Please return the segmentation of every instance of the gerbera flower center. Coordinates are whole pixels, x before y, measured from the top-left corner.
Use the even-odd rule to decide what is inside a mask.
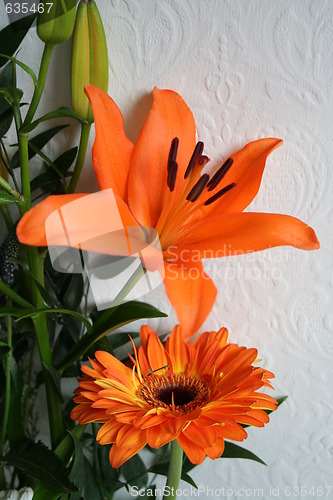
[[[179,140],[176,136],[172,141],[169,154],[167,166],[167,185],[169,189],[169,195],[170,199],[165,204],[159,220],[157,224],[156,229],[160,236],[160,241],[162,249],[166,249],[171,245],[176,243],[176,240],[184,235],[184,225],[198,209],[212,204],[237,185],[234,183],[228,184],[221,189],[212,193],[219,185],[233,164],[233,159],[229,157],[226,161],[211,178],[207,173],[200,175],[203,168],[209,160],[208,156],[202,155],[204,146],[203,142],[198,142],[194,150],[184,175],[182,182],[182,189],[178,191],[177,198],[173,194],[176,186],[178,169],[177,158]]]
[[[156,375],[152,374],[147,376],[138,390],[137,396],[144,400],[153,407],[162,407],[167,408],[185,413],[203,405],[209,396],[210,390],[208,386],[200,380],[196,378],[188,376],[183,373],[178,374],[164,375]]]

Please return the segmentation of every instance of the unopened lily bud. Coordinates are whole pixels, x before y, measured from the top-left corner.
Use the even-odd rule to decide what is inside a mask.
[[[39,37],[43,42],[53,44],[61,43],[69,39],[72,34],[74,28],[76,8],[76,0],[54,0],[51,2],[40,0],[38,11],[39,13],[37,19],[37,33]]]
[[[72,53],[71,76],[72,107],[75,112],[83,117],[91,124],[94,120],[92,110],[89,101],[84,92],[85,85],[92,84],[106,91],[108,86],[108,59],[106,39],[102,21],[98,10],[94,0],[81,0],[78,7],[73,38]]]

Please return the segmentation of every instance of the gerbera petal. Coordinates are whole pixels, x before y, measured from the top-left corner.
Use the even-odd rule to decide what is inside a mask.
[[[127,185],[130,160],[134,145],[127,137],[124,131],[124,122],[120,111],[112,99],[102,90],[95,86],[89,85],[85,87],[85,91],[91,103],[93,111],[95,123],[95,131],[96,137],[92,152],[94,170],[97,178],[100,189],[112,188],[116,194],[120,196],[124,201],[127,201]]]
[[[206,454],[202,448],[196,444],[191,440],[187,438],[184,434],[180,434],[177,439],[179,444],[183,449],[186,455],[190,461],[194,464],[199,464],[203,462],[206,457]]]
[[[174,373],[180,373],[185,372],[189,361],[189,352],[187,346],[182,337],[181,333],[181,329],[178,324],[172,331],[170,336],[167,340],[167,348],[170,358],[171,364],[171,368]]]
[[[128,183],[128,198],[130,208],[142,225],[151,227],[155,226],[163,207],[163,202],[167,193],[167,166],[170,147],[172,140],[176,137],[180,138],[177,156],[178,170],[178,177],[183,178],[184,173],[195,146],[195,125],[192,113],[180,95],[170,90],[160,90],[154,87],[153,94],[153,104],[135,145],[132,155]],[[181,189],[181,184],[176,181],[175,194]]]
[[[133,440],[132,438],[129,445],[126,441],[120,445],[116,444],[116,443],[112,445],[109,456],[110,461],[112,468],[117,468],[121,466],[125,462],[140,451],[147,443],[146,432],[141,430],[135,430],[135,436]],[[128,428],[125,435],[134,433],[131,433],[131,426],[127,426]]]
[[[164,283],[168,297],[176,312],[180,323],[183,338],[187,339],[194,335],[209,314],[216,298],[216,287],[210,278],[204,271],[201,262],[193,262],[190,268],[187,262],[186,266],[180,267],[174,263],[165,263],[165,276]],[[199,304],[195,308],[193,304]]]
[[[204,451],[209,458],[212,459],[216,459],[222,456],[225,447],[224,440],[223,438],[218,438],[216,442],[213,446],[205,448]]]
[[[192,225],[190,232],[179,248],[172,251],[180,257],[184,253],[187,259],[196,258],[214,258],[243,253],[253,252],[273,247],[287,245],[306,250],[311,250],[319,248],[319,242],[313,229],[298,219],[287,215],[262,213],[255,213],[245,212],[211,217]]]

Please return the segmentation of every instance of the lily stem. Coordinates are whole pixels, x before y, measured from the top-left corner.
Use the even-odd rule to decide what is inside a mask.
[[[10,374],[12,355],[12,320],[11,316],[7,316],[7,342],[9,349],[6,358],[6,377],[5,400],[2,427],[1,431],[0,446],[0,455],[2,455],[4,447],[8,421],[9,414],[10,400],[11,378]],[[3,466],[1,466],[0,479],[0,487],[5,489],[5,479]],[[10,299],[7,299],[7,305],[10,306]]]
[[[38,77],[37,85],[35,87],[34,93],[26,116],[24,121],[24,125],[30,124],[33,118],[39,104],[44,88],[46,80],[49,65],[54,46],[54,45],[46,42],[44,49],[41,61],[40,69]]]
[[[81,129],[81,133],[78,154],[76,162],[69,186],[68,193],[74,193],[81,173],[85,158],[88,144],[89,137],[91,126],[91,124],[86,122],[82,124]]]
[[[181,476],[183,459],[183,450],[176,439],[171,442],[171,453],[169,466],[167,479],[165,495],[163,496],[163,500],[170,499],[177,499],[177,491],[179,484]]]

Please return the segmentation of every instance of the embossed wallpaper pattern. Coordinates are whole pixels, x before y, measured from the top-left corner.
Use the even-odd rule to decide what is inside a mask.
[[[246,496],[252,498],[288,497],[288,487],[304,486],[302,498],[314,499],[321,497],[319,488],[333,483],[333,366],[332,253],[333,121],[333,1],[325,0],[96,0],[104,21],[108,43],[110,66],[109,92],[123,112],[128,136],[135,140],[151,103],[151,89],[155,86],[174,89],[182,94],[195,115],[198,138],[205,142],[205,150],[211,159],[210,168],[215,168],[230,154],[251,140],[272,135],[284,139],[284,144],[269,157],[259,194],[249,210],[289,213],[304,220],[316,230],[321,246],[319,251],[308,253],[289,248],[268,250],[249,256],[207,261],[204,267],[219,289],[216,305],[201,330],[228,327],[231,340],[245,345],[258,347],[264,366],[275,373],[275,396],[289,394],[289,399],[271,419],[271,423],[263,429],[251,429],[244,446],[257,454],[267,463],[268,468],[253,462],[224,459],[213,461],[207,460],[191,474],[198,485],[226,489],[225,496],[236,499]],[[59,81],[59,69],[69,67],[69,44],[56,47],[52,67],[40,113],[70,102],[68,76]],[[177,321],[161,286],[151,300],[169,314],[169,319],[151,322],[164,333]],[[21,53],[20,58],[37,70],[42,46],[32,29],[28,43]],[[88,157],[80,188],[89,192],[96,183]],[[59,139],[58,147],[66,147],[73,138],[70,132]],[[21,74],[21,87],[31,94],[30,81]],[[219,492],[204,491],[199,497],[219,498]],[[7,23],[6,14],[1,12],[1,26]],[[333,498],[333,489],[328,497],[324,488],[322,498]],[[123,491],[117,498],[128,498]],[[298,496],[295,489],[291,497]]]

